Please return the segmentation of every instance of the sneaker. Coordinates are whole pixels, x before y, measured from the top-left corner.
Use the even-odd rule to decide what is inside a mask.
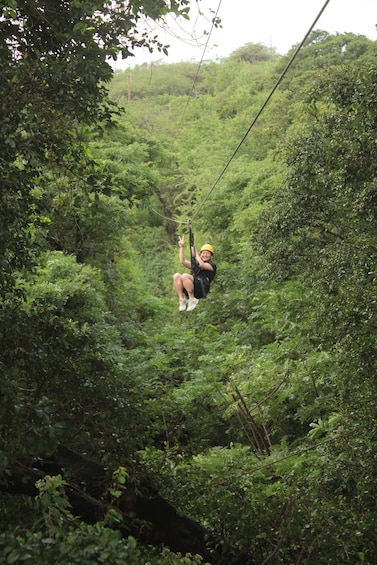
[[[188,303],[187,299],[180,299],[179,302],[179,311],[185,311],[186,309],[187,301]]]
[[[198,299],[194,298],[195,299],[190,299],[188,300],[187,311],[192,311],[197,305],[199,301]]]

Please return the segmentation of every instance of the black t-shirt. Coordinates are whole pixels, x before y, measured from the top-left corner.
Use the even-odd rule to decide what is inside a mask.
[[[201,269],[199,271],[196,276],[197,276],[201,278],[208,278],[210,282],[212,282],[216,274],[216,265],[214,262],[210,261],[207,262],[211,265],[213,270]]]

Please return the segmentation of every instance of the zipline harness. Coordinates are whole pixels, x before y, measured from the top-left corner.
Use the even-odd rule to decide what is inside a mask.
[[[203,277],[203,275],[197,276],[200,272],[204,272],[200,268],[196,256],[196,251],[194,241],[194,236],[192,228],[192,224],[191,220],[188,221],[189,231],[190,257],[191,259],[191,274],[195,278],[197,282],[200,286],[202,295],[201,298],[206,298],[207,294],[208,294],[209,290],[210,281],[208,277]]]
[[[191,273],[193,276],[197,275],[200,270],[198,262],[196,258],[196,251],[194,243],[194,236],[192,228],[192,223],[190,219],[188,223],[189,227],[189,243],[190,247],[191,269]]]

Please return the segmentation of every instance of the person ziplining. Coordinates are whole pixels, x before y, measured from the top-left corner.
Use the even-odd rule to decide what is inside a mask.
[[[214,249],[212,245],[208,244],[203,245],[198,253],[193,244],[193,238],[191,230],[190,232],[190,245],[191,261],[185,259],[184,246],[184,236],[179,236],[178,242],[179,248],[179,259],[181,264],[190,270],[190,273],[175,273],[173,277],[174,286],[179,298],[179,311],[192,311],[197,305],[200,298],[205,298],[210,289],[210,285],[216,274],[216,265],[212,260],[214,253]]]
[[[188,268],[191,268],[191,274],[186,274],[175,273],[173,278],[175,289],[179,298],[179,311],[191,311],[196,307],[200,298],[204,298],[210,289],[210,285],[216,274],[216,264],[212,262],[214,251],[213,247],[209,244],[203,245],[198,255],[193,245],[192,228],[191,230],[191,220],[187,223],[190,227],[190,238],[191,262],[185,259],[184,254],[184,240],[183,236],[179,236],[180,258],[181,264]],[[219,183],[243,144],[246,140],[251,130],[254,126],[269,102],[305,43],[321,15],[330,1],[326,0],[324,5],[308,30],[300,44],[299,44],[259,110],[239,142],[209,191],[191,218],[196,216],[198,212],[203,206]]]

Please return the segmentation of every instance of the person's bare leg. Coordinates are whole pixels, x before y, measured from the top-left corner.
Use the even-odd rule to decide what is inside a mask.
[[[181,275],[180,273],[176,273],[175,275],[174,273],[173,279],[174,285],[179,298],[179,311],[181,312],[186,310],[186,308],[188,301],[184,292],[185,286],[184,287],[185,281],[185,275]]]
[[[173,277],[174,286],[180,300],[184,300],[185,296],[183,292],[184,288],[183,281],[183,276],[179,273],[175,273]]]
[[[195,298],[194,291],[194,279],[192,275],[184,274],[182,275],[183,285],[188,294],[189,298],[187,305],[187,311],[191,311],[196,307],[198,303],[198,299]]]
[[[182,276],[182,282],[183,286],[187,293],[189,297],[189,299],[194,299],[194,280],[192,275],[184,273]]]

